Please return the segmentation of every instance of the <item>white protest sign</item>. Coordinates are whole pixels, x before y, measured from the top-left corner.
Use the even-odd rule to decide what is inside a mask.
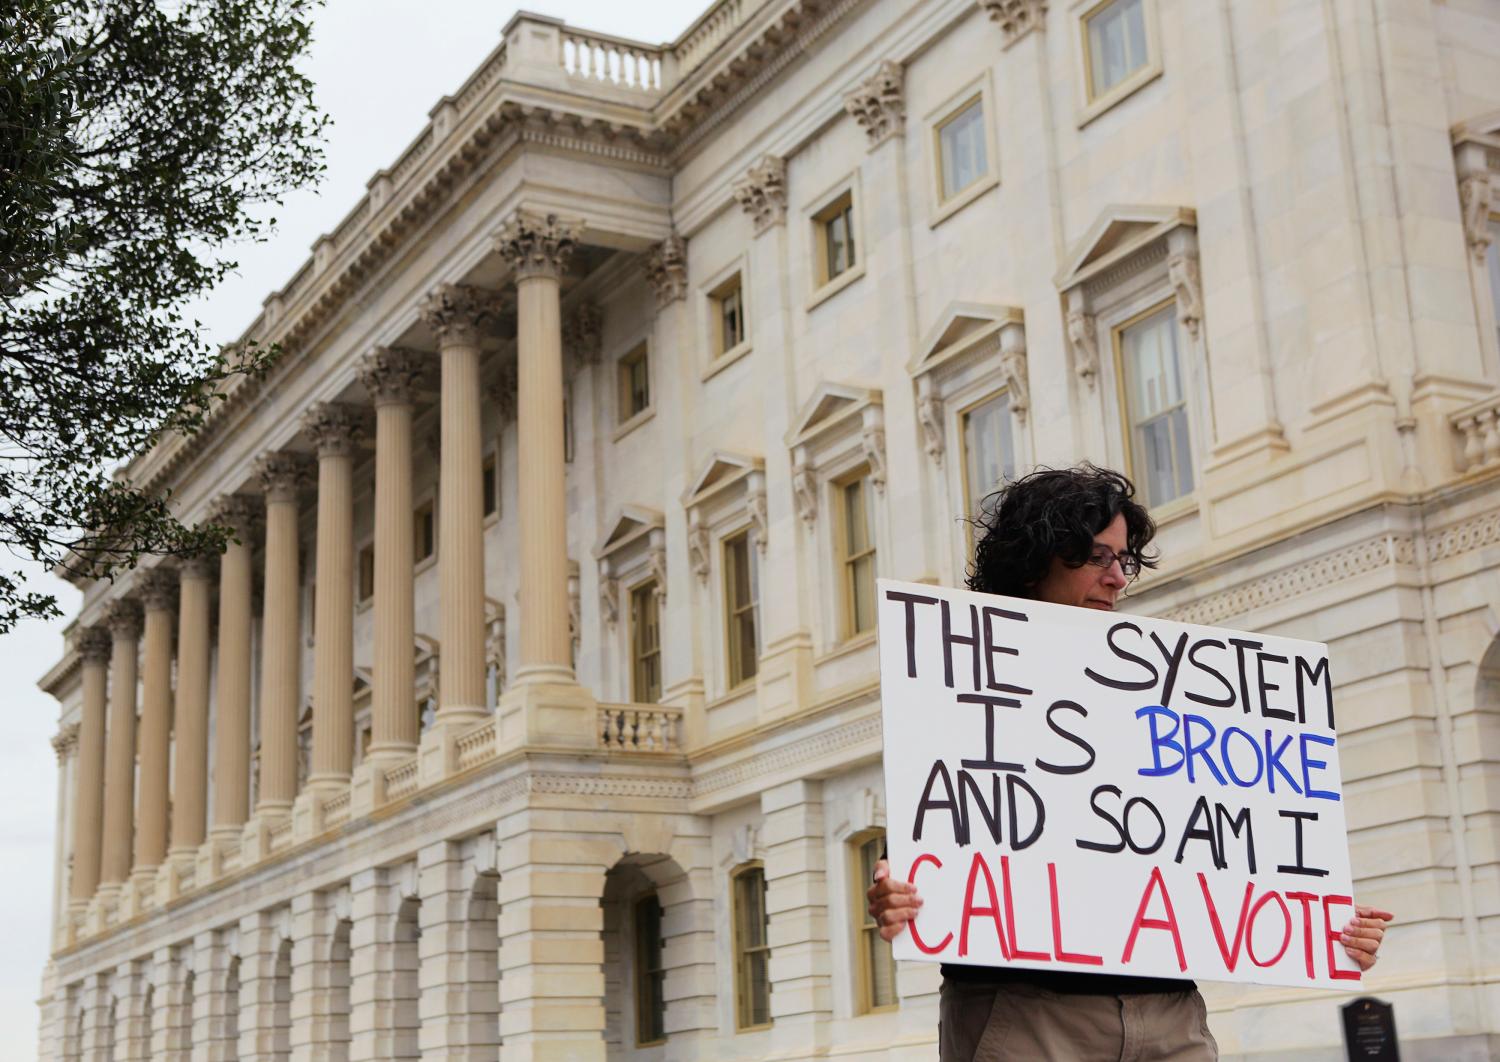
[[[1353,905],[1327,650],[1318,643],[880,579],[878,614],[891,874],[915,883],[925,905],[894,944],[897,958],[953,963],[1340,988],[1360,975],[1337,939]]]

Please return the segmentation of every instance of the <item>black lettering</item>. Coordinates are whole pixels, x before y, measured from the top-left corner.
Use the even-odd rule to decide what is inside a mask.
[[[1151,677],[1145,680],[1127,680],[1113,679],[1100,674],[1086,667],[1084,673],[1095,682],[1114,689],[1134,691],[1152,689],[1160,677],[1154,665],[1148,660],[1120,647],[1115,640],[1117,632],[1126,629],[1133,631],[1138,637],[1143,632],[1138,625],[1128,621],[1123,621],[1112,626],[1107,633],[1106,640],[1110,649],[1118,658],[1131,661],[1139,665],[1149,672]]]
[[[1278,814],[1284,818],[1288,818],[1294,820],[1295,846],[1295,863],[1291,865],[1278,865],[1278,871],[1284,873],[1319,877],[1326,876],[1330,871],[1305,865],[1304,851],[1303,823],[1308,820],[1315,821],[1319,820],[1319,814],[1315,812],[1291,810],[1279,810]]]
[[[1326,703],[1327,725],[1329,729],[1334,729],[1335,724],[1331,680],[1329,676],[1329,664],[1326,658],[1319,660],[1316,666],[1309,666],[1306,660],[1298,655],[1295,666],[1295,683],[1298,706],[1298,721],[1306,723],[1306,714],[1304,676],[1315,686],[1320,683],[1323,687]]]
[[[945,683],[948,688],[954,688],[954,671],[952,659],[952,650],[955,645],[967,645],[971,651],[972,673],[972,690],[981,689],[978,608],[972,604],[968,606],[970,618],[970,631],[969,636],[953,633],[950,603],[945,599],[940,601],[945,673]]]
[[[1236,648],[1240,702],[1242,706],[1242,711],[1247,714],[1251,711],[1245,662],[1245,653],[1247,649],[1259,650],[1263,647],[1263,643],[1246,639],[1231,638],[1228,642]]]
[[[1035,760],[1037,768],[1052,774],[1067,775],[1085,772],[1092,767],[1096,759],[1095,750],[1089,742],[1079,735],[1067,730],[1057,722],[1054,716],[1059,710],[1068,710],[1075,711],[1086,718],[1088,714],[1085,708],[1073,701],[1060,700],[1053,703],[1047,710],[1046,719],[1048,725],[1056,734],[1080,748],[1086,757],[1085,761],[1079,764],[1065,765],[1048,763],[1040,759]]]
[[[1260,711],[1263,717],[1271,717],[1291,721],[1295,717],[1290,710],[1269,707],[1267,693],[1281,688],[1278,684],[1269,682],[1266,677],[1266,661],[1285,664],[1289,658],[1267,653],[1257,653],[1257,681],[1260,703]]]
[[[1170,699],[1189,637],[1186,631],[1180,634],[1174,649],[1170,649],[1153,630],[1150,637],[1164,657],[1166,664],[1166,675],[1161,694],[1160,705],[1166,707],[1170,705]]]
[[[969,769],[1021,772],[1025,770],[1023,764],[996,760],[995,748],[995,711],[996,707],[1021,708],[1021,702],[1010,698],[975,693],[971,694],[958,694],[957,699],[960,704],[983,704],[985,708],[985,727],[986,731],[985,758],[977,760],[965,759],[961,760],[961,766]]]
[[[972,793],[974,802],[994,843],[998,845],[1002,839],[1000,820],[1001,790],[1001,774],[992,774],[992,804],[987,804],[978,784],[968,771],[958,770],[960,812],[965,838],[972,838],[972,820],[970,814],[969,794]]]
[[[1020,851],[1030,846],[1041,836],[1045,822],[1045,806],[1036,791],[1022,778],[1017,775],[1006,775],[1006,792],[1008,807],[1008,823],[1011,833],[1011,846],[1013,851]],[[1017,798],[1017,789],[1022,789],[1029,795],[1034,809],[1034,823],[1029,833],[1022,838],[1018,821]]]
[[[1215,825],[1218,836],[1219,849],[1221,853],[1227,853],[1224,832],[1226,823],[1235,838],[1239,840],[1243,828],[1248,871],[1252,875],[1256,873],[1257,867],[1250,809],[1243,806],[1237,815],[1232,816],[1222,804],[1215,804]],[[1227,854],[1226,861],[1220,868],[1227,866]]]
[[[955,841],[959,846],[968,845],[968,832],[955,799],[952,781],[945,763],[941,760],[936,760],[930,772],[914,819],[913,841],[921,841],[926,813],[930,810],[946,809],[950,813]],[[941,800],[933,799],[933,787],[940,778],[947,799]]]
[[[1123,812],[1126,840],[1132,850],[1138,854],[1152,854],[1163,845],[1166,835],[1166,826],[1163,818],[1153,803],[1145,797],[1135,797],[1125,803]],[[1144,805],[1155,819],[1158,827],[1158,836],[1148,845],[1137,845],[1130,825],[1132,812],[1137,805]]]
[[[1095,814],[1109,823],[1114,829],[1118,839],[1114,842],[1100,842],[1090,841],[1079,838],[1075,842],[1078,847],[1089,850],[1111,853],[1122,852],[1126,846],[1125,831],[1123,824],[1111,814],[1100,806],[1099,797],[1104,793],[1109,793],[1119,798],[1122,789],[1113,785],[1105,784],[1095,787],[1091,794],[1090,805]]]
[[[903,602],[905,614],[905,638],[908,673],[909,678],[917,678],[915,648],[916,640],[915,617],[915,606],[919,604],[937,604],[939,598],[896,591],[886,591],[887,599]]]
[[[1179,864],[1183,862],[1186,846],[1190,840],[1206,840],[1209,844],[1214,866],[1220,870],[1226,867],[1214,828],[1213,816],[1206,797],[1200,796],[1195,804],[1183,833],[1174,861]],[[1202,826],[1197,825],[1201,817]]]
[[[1233,706],[1235,699],[1234,687],[1221,673],[1211,666],[1198,659],[1198,651],[1209,646],[1227,650],[1226,642],[1215,639],[1205,639],[1194,644],[1187,654],[1188,660],[1201,671],[1214,677],[1223,687],[1228,696],[1223,699],[1214,698],[1188,691],[1184,693],[1187,699],[1196,703],[1213,707],[1228,708]]]
[[[994,639],[994,632],[990,620],[997,618],[1028,622],[1028,618],[1025,614],[992,606],[983,606],[981,611],[984,618],[983,627],[986,685],[990,690],[1023,694],[1030,694],[1032,690],[996,681],[995,656],[1000,655],[1019,656],[1017,649],[997,644]]]

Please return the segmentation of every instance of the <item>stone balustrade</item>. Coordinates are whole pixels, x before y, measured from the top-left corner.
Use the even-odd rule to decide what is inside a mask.
[[[679,77],[685,75],[700,64],[737,28],[744,22],[746,17],[760,6],[752,0],[722,0],[706,12],[684,36],[675,49]]]
[[[600,747],[613,752],[676,753],[681,751],[681,735],[682,713],[680,709],[654,705],[614,704],[599,705],[598,718]]]
[[[466,770],[494,758],[497,751],[497,733],[494,719],[490,720],[472,729],[458,738],[456,742],[456,762],[459,770]]]
[[[417,791],[419,783],[419,760],[414,757],[387,770],[385,778],[386,782],[386,796],[388,800],[397,800]]]
[[[1500,465],[1500,394],[1494,394],[1450,414],[1450,422],[1461,441],[1460,469],[1467,472]]]
[[[662,50],[602,34],[569,29],[562,34],[562,65],[570,76],[596,82],[604,82],[618,87],[656,93],[662,89]]]

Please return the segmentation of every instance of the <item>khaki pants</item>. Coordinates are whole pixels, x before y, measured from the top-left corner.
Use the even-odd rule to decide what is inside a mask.
[[[1217,1045],[1207,1026],[1205,1002],[1197,991],[1111,995],[1066,995],[1018,984],[997,986],[944,981],[941,990],[939,1042],[941,1062],[998,1062],[1046,1060],[1072,1062],[1214,1062],[1218,1057]]]

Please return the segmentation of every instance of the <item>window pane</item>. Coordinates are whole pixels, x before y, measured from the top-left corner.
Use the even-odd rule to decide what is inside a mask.
[[[1014,453],[1008,393],[1001,393],[964,414],[963,426],[966,468],[966,506],[968,515],[978,515],[987,496],[994,492],[1002,481],[1014,476]]]
[[[737,1016],[741,1028],[770,1023],[769,1002],[770,988],[768,974],[769,950],[766,946],[767,929],[764,899],[765,887],[763,870],[754,867],[734,877],[734,914],[737,949]]]
[[[739,345],[744,339],[744,325],[742,305],[742,290],[737,276],[718,298],[720,321],[719,326],[720,354]]]
[[[1175,308],[1169,307],[1125,329],[1120,336],[1126,383],[1127,414],[1131,423],[1132,445],[1137,466],[1134,471],[1141,480],[1148,504],[1159,505],[1193,491],[1190,437],[1180,371]]]
[[[755,676],[757,669],[756,615],[753,583],[754,572],[748,531],[725,543],[726,588],[726,619],[729,655],[729,683],[732,688]]]
[[[852,557],[864,551],[869,545],[869,531],[863,479],[848,483],[844,488],[846,543],[847,554]]]
[[[493,455],[485,460],[483,467],[483,513],[487,516],[496,512],[497,506],[496,460]]]
[[[827,279],[831,280],[845,271],[848,267],[846,252],[846,218],[842,213],[831,218],[825,226],[827,267]]]
[[[637,1017],[637,1042],[650,1043],[665,1039],[664,969],[662,960],[661,911],[657,896],[650,895],[637,902],[635,908]]]
[[[939,134],[941,157],[943,199],[949,199],[985,175],[988,168],[986,139],[984,133],[982,101],[975,101],[942,127]]]
[[[1497,342],[1500,342],[1500,219],[1490,218],[1488,225],[1490,243],[1487,250],[1487,262],[1489,283],[1497,326]]]
[[[875,622],[875,575],[873,554],[859,560],[853,565],[852,582],[853,618],[854,634],[874,629]]]
[[[1099,97],[1147,63],[1143,0],[1116,0],[1092,16],[1088,21],[1093,96]]]
[[[634,590],[631,595],[632,643],[634,661],[632,698],[638,703],[656,703],[660,698],[660,655],[658,606],[654,583],[649,583]]]
[[[630,369],[631,409],[633,415],[646,409],[650,404],[649,391],[648,364],[645,352],[643,350],[638,358],[631,361]]]

